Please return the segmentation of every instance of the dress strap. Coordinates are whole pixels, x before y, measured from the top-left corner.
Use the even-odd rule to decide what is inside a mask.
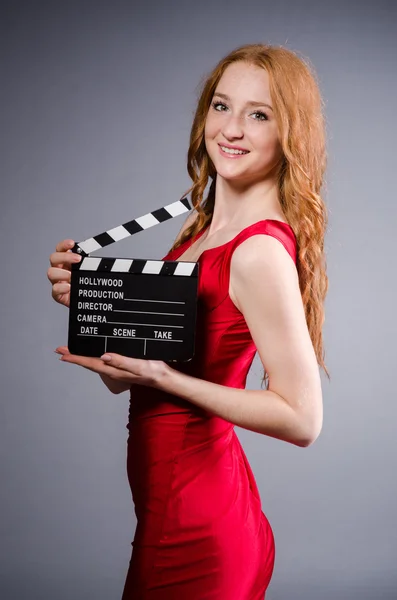
[[[222,248],[222,263],[219,272],[219,284],[221,288],[220,301],[217,306],[223,302],[229,294],[230,270],[231,259],[234,251],[243,241],[254,235],[260,234],[269,235],[279,240],[282,244],[296,265],[297,255],[297,241],[293,230],[289,224],[276,220],[267,219],[260,221],[249,226],[244,229],[232,240]]]
[[[245,228],[232,240],[228,249],[228,254],[231,256],[236,248],[244,241],[250,237],[257,234],[262,234],[269,235],[279,240],[283,245],[293,260],[296,265],[297,257],[297,241],[292,228],[289,224],[278,220],[266,219],[253,224]]]

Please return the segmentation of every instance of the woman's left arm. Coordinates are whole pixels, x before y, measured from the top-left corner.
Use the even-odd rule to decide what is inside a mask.
[[[237,308],[241,311],[248,326],[262,362],[269,376],[268,390],[243,390],[217,384],[191,377],[177,371],[168,371],[163,378],[162,389],[181,397],[241,427],[301,446],[307,446],[313,443],[321,432],[323,416],[321,381],[316,357],[307,326],[296,267],[292,259],[278,240],[268,235],[258,234],[249,238],[237,247],[232,256],[230,271],[230,290]]]

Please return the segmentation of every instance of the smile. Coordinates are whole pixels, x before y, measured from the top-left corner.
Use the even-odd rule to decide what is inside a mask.
[[[249,151],[246,151],[228,148],[224,146],[220,145],[219,146],[221,155],[227,156],[231,158],[236,158],[244,155],[249,153]]]

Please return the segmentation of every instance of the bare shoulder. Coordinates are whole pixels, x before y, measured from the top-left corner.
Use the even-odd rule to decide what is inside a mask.
[[[272,236],[261,233],[253,235],[239,244],[232,254],[230,269],[230,295],[237,308],[243,313],[239,298],[245,291],[262,282],[273,291],[266,299],[268,303],[278,302],[278,295],[288,294],[290,298],[292,293],[296,303],[301,302],[298,273],[294,261],[280,240]]]
[[[281,241],[274,236],[261,233],[252,235],[241,243],[234,251],[231,258],[230,275],[230,284],[232,291],[236,279],[241,280],[251,279],[254,281],[266,275],[274,285],[279,284],[285,289],[286,284],[290,288],[295,287],[295,292],[299,290],[299,284],[298,275],[295,263],[293,259]]]

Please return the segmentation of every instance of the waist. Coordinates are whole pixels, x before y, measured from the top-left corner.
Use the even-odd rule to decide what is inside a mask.
[[[130,453],[134,448],[141,460],[144,456],[147,463],[172,460],[191,451],[203,451],[207,448],[212,448],[214,444],[218,444],[234,430],[234,425],[227,421],[180,399],[173,397],[167,399],[162,395],[160,400],[156,400],[155,395],[151,396],[139,401],[131,400],[127,428],[129,432],[128,444]]]

